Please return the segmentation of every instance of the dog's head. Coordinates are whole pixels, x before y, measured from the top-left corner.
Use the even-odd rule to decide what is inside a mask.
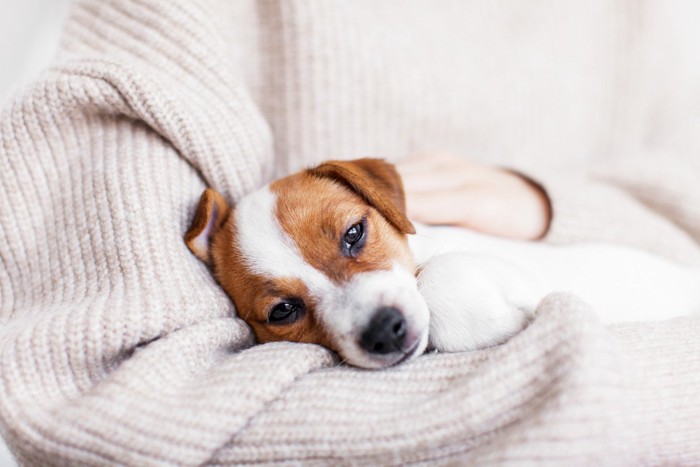
[[[209,188],[202,194],[192,226],[184,239],[195,255],[212,266],[218,281],[234,302],[239,316],[250,325],[260,343],[283,340],[320,344],[337,352],[348,363],[365,368],[381,368],[399,363],[423,352],[427,344],[429,315],[425,302],[418,291],[414,274],[415,266],[406,236],[415,232],[405,213],[405,203],[401,179],[392,165],[376,158],[350,161],[332,161],[278,180],[242,198],[235,207],[230,207],[221,195]]]

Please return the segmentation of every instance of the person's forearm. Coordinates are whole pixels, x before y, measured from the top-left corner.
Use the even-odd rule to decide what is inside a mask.
[[[512,171],[471,162],[449,154],[436,153],[415,156],[400,163],[398,167],[404,182],[409,217],[420,222],[461,226],[491,235],[524,240],[537,240],[546,234],[551,218],[551,207],[545,191],[536,183],[524,176]]]
[[[404,180],[409,217],[424,223],[464,226],[491,235],[524,240],[540,240],[555,243],[589,242],[593,241],[624,244],[664,255],[673,259],[700,264],[700,189],[693,179],[694,169],[680,159],[675,163],[641,165],[638,160],[629,161],[609,160],[598,171],[586,166],[544,166],[531,164],[502,168],[476,163],[452,154],[430,153],[413,156],[399,163],[398,168]],[[648,162],[650,158],[639,158]]]

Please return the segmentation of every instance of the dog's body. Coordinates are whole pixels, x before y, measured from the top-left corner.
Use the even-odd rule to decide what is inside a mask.
[[[522,328],[532,316],[539,300],[550,291],[560,290],[574,292],[590,302],[606,322],[645,319],[662,319],[688,313],[700,307],[700,272],[684,268],[639,251],[616,246],[590,245],[563,247],[498,239],[455,228],[420,227],[418,235],[406,240],[416,229],[406,217],[401,180],[392,165],[372,158],[346,162],[335,161],[286,177],[244,197],[233,209],[212,189],[202,195],[192,227],[184,238],[191,251],[213,267],[215,275],[236,306],[239,315],[251,326],[260,342],[286,340],[321,344],[339,353],[344,360],[356,366],[379,368],[393,365],[422,353],[428,345],[444,351],[472,350],[500,343]]]
[[[570,292],[588,302],[604,324],[628,321],[650,321],[668,319],[700,311],[700,271],[679,265],[651,254],[624,246],[592,243],[562,246],[504,239],[483,235],[462,228],[418,226],[417,233],[409,241],[420,269],[418,277],[419,290],[427,302],[431,313],[430,341],[432,346],[447,351],[471,350],[499,343],[519,330],[532,316],[537,304],[547,294],[554,291]]]

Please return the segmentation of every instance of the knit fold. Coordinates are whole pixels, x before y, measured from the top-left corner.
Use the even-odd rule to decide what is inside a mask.
[[[537,316],[527,329],[503,346],[462,354],[430,354],[413,363],[380,372],[362,372],[348,368],[325,369],[308,374],[266,409],[266,414],[257,418],[213,459],[215,464],[293,461],[316,464],[345,463],[400,465],[413,462],[498,464],[526,460],[555,464],[566,458],[577,458],[603,464],[632,458],[624,425],[635,417],[623,421],[603,408],[611,406],[631,413],[634,406],[628,388],[631,374],[620,370],[624,361],[619,343],[593,316],[586,304],[567,294],[551,294],[538,307]]]

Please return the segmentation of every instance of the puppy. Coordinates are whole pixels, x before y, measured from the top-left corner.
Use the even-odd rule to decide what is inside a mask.
[[[320,344],[338,353],[346,363],[365,368],[384,368],[419,356],[429,346],[441,351],[473,350],[501,343],[527,325],[543,295],[555,290],[571,291],[589,302],[605,321],[664,319],[700,309],[700,271],[682,267],[640,251],[619,246],[597,245],[555,246],[493,238],[459,228],[419,226],[419,233],[407,217],[401,179],[393,166],[377,158],[350,161],[332,161],[278,180],[244,197],[232,208],[218,192],[207,188],[200,199],[193,222],[184,239],[188,247],[199,258],[210,265],[220,285],[232,299],[240,317],[250,325],[260,343],[283,340]]]

